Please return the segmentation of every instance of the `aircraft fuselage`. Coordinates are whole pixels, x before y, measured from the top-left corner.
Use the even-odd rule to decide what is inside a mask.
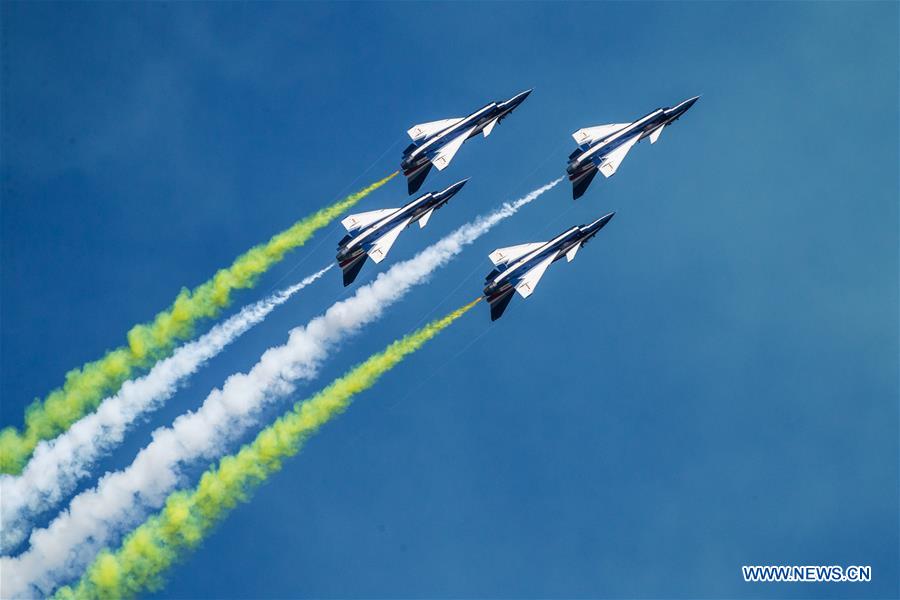
[[[393,213],[364,228],[355,236],[348,234],[339,244],[337,258],[338,262],[341,267],[354,260],[367,251],[374,241],[407,219],[410,224],[420,218],[431,209],[438,209],[449,200],[449,195],[442,198],[436,197],[434,193],[430,192],[408,203]]]
[[[552,257],[551,263],[558,261],[576,246],[583,245],[608,223],[615,213],[610,213],[587,225],[577,226],[563,232],[543,245],[515,260],[504,268],[496,268],[486,277],[484,292],[487,300],[491,302],[506,294],[512,293],[513,289],[529,271],[542,262]]]
[[[413,141],[404,151],[400,165],[402,172],[408,179],[408,190],[410,194],[418,190],[431,167],[433,161],[443,148],[455,142],[460,136],[465,134],[465,141],[480,133],[489,134],[494,126],[516,108],[530,94],[531,90],[527,90],[505,101],[490,103],[457,122],[421,137],[414,136]],[[438,169],[444,169],[452,157],[452,152],[443,163],[438,163]]]
[[[603,137],[578,146],[578,148],[570,154],[567,172],[569,179],[575,183],[583,181],[581,188],[587,187],[593,175],[592,171],[600,167],[605,158],[622,145],[635,143],[654,134],[659,135],[661,129],[673,123],[695,103],[698,96],[684,101],[671,108],[658,108],[635,121]],[[585,191],[581,189],[575,192],[576,199]],[[652,137],[651,142],[656,140]]]

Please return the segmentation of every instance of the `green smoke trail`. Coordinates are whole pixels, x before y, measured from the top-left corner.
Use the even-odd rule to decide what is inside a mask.
[[[91,412],[105,396],[113,392],[139,369],[145,368],[169,354],[176,343],[191,338],[196,322],[202,319],[214,317],[230,303],[232,291],[253,286],[260,275],[282,260],[287,252],[304,244],[315,232],[331,223],[335,218],[396,176],[394,173],[296,223],[288,229],[273,236],[268,242],[255,246],[237,258],[231,266],[220,270],[209,280],[192,290],[182,289],[170,307],[156,315],[152,322],[134,326],[127,334],[127,345],[111,350],[102,358],[66,373],[64,386],[51,391],[43,401],[36,400],[26,409],[24,433],[9,426],[0,432],[0,473],[19,475],[38,442],[58,435],[87,413]]]
[[[296,454],[304,442],[324,424],[347,408],[354,395],[371,387],[380,377],[447,327],[476,304],[480,298],[390,344],[385,350],[373,355],[307,400],[300,402],[235,454],[223,458],[204,474],[195,489],[171,493],[164,508],[131,532],[117,550],[101,552],[74,587],[62,587],[55,596],[61,600],[100,598],[127,598],[161,586],[165,571],[201,542],[217,522],[239,503],[247,501],[255,488],[280,469],[283,460]]]

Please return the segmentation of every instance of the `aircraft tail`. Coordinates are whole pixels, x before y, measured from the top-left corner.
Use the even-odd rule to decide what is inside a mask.
[[[573,199],[578,199],[583,195],[598,172],[596,168],[591,167],[588,171],[577,177],[572,179],[573,187]]]
[[[350,262],[341,265],[343,272],[343,285],[346,287],[353,283],[357,277],[366,261],[368,255],[364,253]]]
[[[501,317],[512,299],[514,295],[515,289],[511,288],[506,292],[501,295],[489,300],[491,311],[491,320],[495,321]]]
[[[412,194],[419,190],[432,167],[432,162],[427,162],[423,165],[415,170],[405,174],[408,180],[408,193]]]

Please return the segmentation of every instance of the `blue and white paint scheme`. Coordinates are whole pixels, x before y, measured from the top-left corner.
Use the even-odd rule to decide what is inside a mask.
[[[441,171],[448,166],[459,149],[466,140],[480,133],[487,137],[496,125],[522,103],[532,90],[528,89],[505,101],[492,102],[466,117],[445,119],[415,125],[407,131],[413,142],[404,150],[401,162],[401,169],[408,180],[408,193],[413,194],[420,188],[433,165]]]
[[[408,203],[401,208],[390,208],[349,215],[340,222],[348,232],[338,243],[337,262],[343,272],[344,287],[350,285],[356,278],[365,262],[367,257],[371,257],[374,262],[379,263],[384,259],[401,232],[413,222],[418,222],[420,228],[424,228],[433,213],[447,203],[466,183],[468,179],[457,182],[440,192],[430,192]]]
[[[579,147],[570,154],[567,170],[568,176],[573,185],[573,198],[577,199],[583,195],[598,171],[608,178],[614,174],[632,146],[645,137],[649,137],[651,144],[656,142],[664,128],[674,122],[689,109],[700,97],[696,96],[682,102],[672,108],[660,108],[631,123],[608,124],[580,129],[572,134]]]
[[[524,298],[529,297],[550,265],[565,256],[568,262],[572,261],[580,248],[596,235],[615,215],[613,211],[587,225],[575,226],[547,242],[529,243],[494,250],[489,256],[496,268],[489,273],[485,280],[484,294],[491,307],[491,320],[494,321],[501,317],[516,291]]]

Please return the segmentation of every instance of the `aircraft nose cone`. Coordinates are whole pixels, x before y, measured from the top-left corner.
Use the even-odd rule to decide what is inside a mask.
[[[470,178],[466,178],[462,180],[452,185],[451,185],[449,189],[454,193],[458,192],[462,187],[466,185]]]
[[[692,107],[700,97],[699,95],[686,100],[683,104],[683,110],[686,111]]]
[[[453,184],[440,193],[442,197],[450,198],[460,191],[465,185],[468,182],[469,178],[467,178]]]
[[[521,104],[530,94],[533,90],[533,88],[522,92],[518,94],[511,98],[508,102],[511,108],[514,108]]]
[[[615,214],[615,210],[603,216],[596,221],[592,224],[592,228],[594,231],[598,231],[604,227],[613,217]]]

